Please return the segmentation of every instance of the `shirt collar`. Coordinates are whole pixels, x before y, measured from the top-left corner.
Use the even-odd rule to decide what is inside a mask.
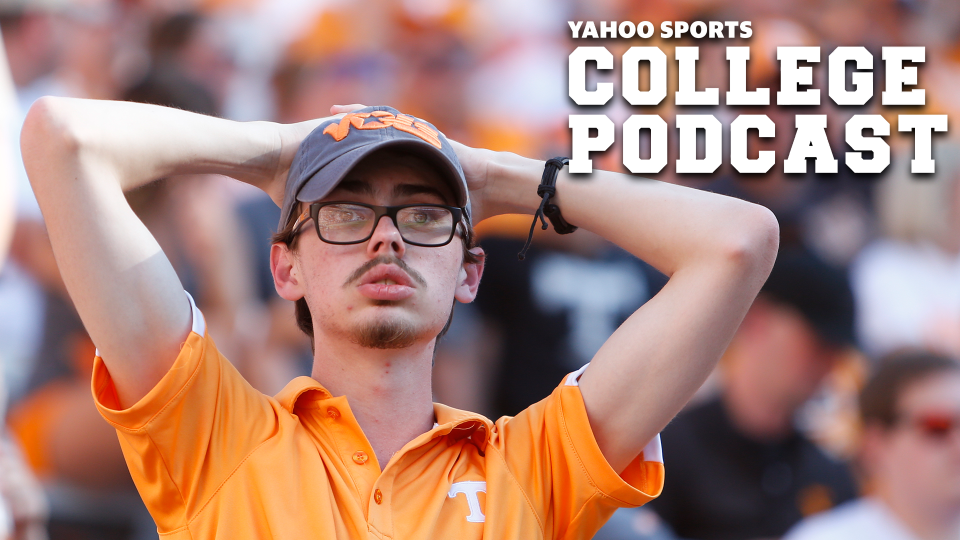
[[[434,403],[434,409],[436,425],[430,433],[431,438],[439,436],[448,436],[455,442],[466,438],[483,452],[493,427],[492,422],[484,416],[474,413],[457,409],[438,403]],[[312,377],[300,376],[289,382],[275,397],[282,407],[293,414],[296,408],[320,408],[319,403],[333,397],[331,393]]]
[[[434,403],[434,408],[437,425],[432,431],[433,436],[448,436],[451,440],[456,441],[468,438],[482,453],[493,430],[493,423],[485,417],[476,413],[460,410],[438,403]]]
[[[319,402],[333,397],[330,392],[323,387],[319,382],[312,378],[307,376],[299,376],[288,383],[275,397],[282,407],[293,414],[295,408],[299,407],[304,408],[315,408]]]

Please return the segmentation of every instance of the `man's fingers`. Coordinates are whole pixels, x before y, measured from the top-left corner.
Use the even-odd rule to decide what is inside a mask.
[[[330,110],[331,114],[335,114],[348,113],[366,107],[365,105],[361,104],[352,104],[350,105],[333,105]]]

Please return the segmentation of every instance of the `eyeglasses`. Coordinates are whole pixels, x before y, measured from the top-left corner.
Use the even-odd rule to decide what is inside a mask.
[[[910,417],[904,417],[899,420],[897,424],[905,424],[917,430],[927,438],[931,440],[942,441],[946,441],[952,433],[960,434],[960,415],[952,415],[948,413],[926,413]]]
[[[291,238],[298,234],[303,223],[308,219],[313,219],[316,231],[320,239],[326,243],[342,245],[362,243],[370,239],[382,216],[390,217],[405,243],[417,246],[436,247],[446,245],[451,241],[462,218],[462,209],[438,204],[417,204],[394,206],[381,206],[352,202],[335,201],[312,203],[307,210],[299,216],[291,230]]]

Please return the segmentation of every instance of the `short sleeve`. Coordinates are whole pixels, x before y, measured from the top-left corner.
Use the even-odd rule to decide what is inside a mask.
[[[658,434],[620,475],[611,467],[602,454],[592,431],[577,381],[580,371],[569,375],[551,395],[512,418],[504,417],[499,420],[492,440],[502,454],[511,472],[543,521],[547,538],[591,538],[617,508],[640,506],[658,496],[663,488],[664,471]]]
[[[254,449],[276,431],[278,420],[271,400],[250,386],[230,363],[221,355],[204,327],[203,316],[190,299],[193,310],[193,327],[174,364],[156,386],[137,403],[126,409],[120,409],[115,387],[106,366],[98,354],[94,364],[92,388],[96,405],[102,416],[116,428],[127,465],[140,494],[162,533],[182,527],[196,514]]]

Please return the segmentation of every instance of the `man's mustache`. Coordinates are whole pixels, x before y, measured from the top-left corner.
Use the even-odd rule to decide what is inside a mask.
[[[383,264],[393,264],[397,266],[406,273],[420,286],[425,287],[426,283],[425,279],[415,270],[407,265],[404,261],[398,258],[389,256],[379,256],[366,262],[348,277],[343,286],[346,287],[359,280],[369,271],[378,265]]]

